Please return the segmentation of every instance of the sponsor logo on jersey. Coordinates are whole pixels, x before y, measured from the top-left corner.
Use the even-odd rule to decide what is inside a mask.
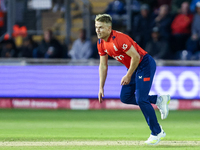
[[[115,45],[113,42],[113,44],[114,50],[117,51],[118,51],[118,50]]]
[[[123,44],[123,45],[122,49],[126,50],[128,46],[127,44]]]
[[[124,59],[124,56],[122,55],[118,55],[120,56],[111,56],[117,60],[122,60],[123,57]]]

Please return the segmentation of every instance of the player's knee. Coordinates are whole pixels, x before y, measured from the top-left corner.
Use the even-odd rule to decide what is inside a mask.
[[[129,96],[125,96],[122,94],[121,93],[120,98],[121,102],[127,104],[132,104],[131,97]]]
[[[147,102],[148,94],[146,97],[145,94],[140,92],[140,90],[136,90],[136,103],[139,105],[145,105]]]
[[[129,100],[128,100],[127,96],[126,98],[123,94],[120,94],[120,98],[121,102],[127,104]]]

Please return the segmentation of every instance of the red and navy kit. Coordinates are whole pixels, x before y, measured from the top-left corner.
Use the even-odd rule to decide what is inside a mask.
[[[151,104],[151,103],[155,104],[157,100],[157,95],[149,95],[149,91],[150,91],[153,79],[156,69],[156,64],[153,58],[136,43],[129,36],[117,31],[113,30],[112,30],[111,34],[108,39],[107,41],[100,39],[97,44],[100,57],[101,56],[103,56],[107,54],[114,58],[123,64],[129,69],[130,65],[131,57],[126,54],[126,53],[130,48],[133,45],[136,50],[139,53],[140,57],[140,62],[137,68],[132,75],[130,83],[127,85],[123,85],[121,91],[120,98],[122,102],[128,104],[139,105],[139,106],[142,111],[149,126],[151,130],[151,135],[156,135],[161,132],[161,129],[156,117],[155,112]]]
[[[126,54],[126,53],[130,48],[133,44],[133,46],[139,54],[140,56],[140,62],[141,62],[145,54],[146,56],[147,52],[143,50],[140,46],[127,35],[117,31],[113,30],[112,31],[107,41],[100,39],[99,40],[97,44],[98,50],[100,56],[103,56],[107,54],[123,64],[128,68],[130,67],[130,65],[131,57]]]

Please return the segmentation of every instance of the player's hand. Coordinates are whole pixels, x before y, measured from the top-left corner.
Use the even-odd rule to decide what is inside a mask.
[[[105,89],[101,88],[100,87],[98,95],[99,103],[102,103],[103,99],[102,97],[104,97],[104,90]]]
[[[132,78],[126,75],[121,79],[121,85],[128,85],[130,83],[131,79]]]

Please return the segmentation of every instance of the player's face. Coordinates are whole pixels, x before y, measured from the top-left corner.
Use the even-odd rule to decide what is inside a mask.
[[[110,35],[111,31],[111,25],[110,27],[107,23],[103,22],[96,21],[95,24],[95,25],[97,36],[100,40],[101,39],[107,40]]]

